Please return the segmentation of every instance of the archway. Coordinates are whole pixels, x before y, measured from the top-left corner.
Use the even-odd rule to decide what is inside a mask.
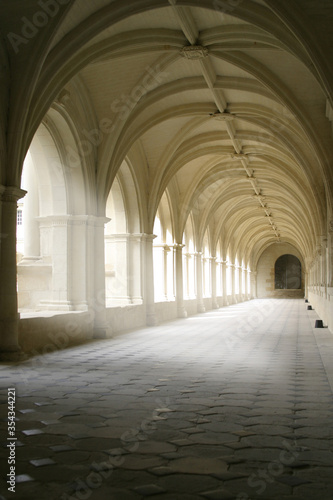
[[[289,254],[284,254],[277,259],[275,263],[275,289],[301,289],[302,279],[302,268],[300,260],[296,256]]]

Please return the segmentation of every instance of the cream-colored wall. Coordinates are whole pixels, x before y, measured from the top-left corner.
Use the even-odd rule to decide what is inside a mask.
[[[52,298],[52,265],[43,263],[39,264],[30,264],[26,263],[24,264],[19,264],[17,268],[18,294],[18,306],[20,310],[28,309],[36,311],[40,310],[39,306],[42,300],[46,300],[50,301]]]
[[[316,290],[314,289],[308,291],[307,296],[309,302],[318,315],[323,321],[324,325],[328,327],[333,332],[333,288],[318,287]]]
[[[301,255],[296,248],[289,244],[281,243],[277,243],[270,246],[263,252],[258,262],[257,269],[257,298],[263,298],[267,297],[272,298],[280,298],[284,297],[296,298],[300,298],[304,296],[304,269]],[[302,262],[302,290],[275,290],[275,263],[278,258],[285,254],[290,254],[295,256]]]
[[[146,324],[146,309],[144,305],[127,305],[129,306],[117,307],[108,307],[106,310],[106,318],[108,326],[110,326],[112,332],[115,333],[145,326]]]
[[[35,355],[37,352],[45,354],[59,349],[63,349],[92,339],[93,335],[93,316],[86,312],[75,312],[62,314],[46,312],[44,313],[39,313],[23,314],[19,323],[19,345],[24,352],[29,355]]]

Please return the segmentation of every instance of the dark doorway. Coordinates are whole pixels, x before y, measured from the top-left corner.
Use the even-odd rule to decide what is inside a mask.
[[[290,254],[285,254],[278,258],[275,264],[275,289],[301,289],[302,283],[302,278],[301,263],[298,258]]]

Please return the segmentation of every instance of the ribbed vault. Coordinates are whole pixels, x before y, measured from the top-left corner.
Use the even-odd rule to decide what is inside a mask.
[[[310,19],[300,12],[301,2],[246,1],[174,0],[86,1],[76,0],[59,6],[59,14],[30,41],[19,46],[19,55],[15,54],[7,36],[6,43],[11,62],[28,59],[29,86],[21,89],[18,81],[13,83],[12,98],[15,102],[8,120],[6,159],[13,166],[1,175],[10,185],[17,183],[25,154],[33,137],[45,114],[62,113],[75,137],[86,166],[86,181],[98,195],[98,214],[103,215],[112,184],[125,159],[135,178],[143,226],[148,233],[153,231],[154,219],[163,195],[167,192],[173,220],[175,238],[180,244],[189,216],[194,222],[199,251],[206,233],[210,235],[212,254],[219,245],[225,253],[229,247],[246,262],[255,263],[263,250],[276,241],[289,243],[297,248],[305,262],[315,253],[319,238],[327,229],[327,212],[331,212],[333,180],[332,172],[333,152],[331,126],[325,115],[326,105],[331,106],[330,68],[326,66],[325,55],[311,33]],[[28,19],[33,18],[35,5],[31,0],[20,2],[20,18],[16,17],[12,6],[9,25],[0,24],[3,35],[8,32],[20,33],[23,11]],[[307,1],[304,9],[309,13],[315,5],[319,16],[322,2]],[[88,153],[82,149],[83,141],[89,141],[90,149]]]

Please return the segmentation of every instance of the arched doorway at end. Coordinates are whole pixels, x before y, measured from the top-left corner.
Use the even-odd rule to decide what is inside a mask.
[[[302,268],[300,260],[295,256],[291,254],[284,254],[277,259],[275,263],[275,290],[300,290],[302,287]]]

